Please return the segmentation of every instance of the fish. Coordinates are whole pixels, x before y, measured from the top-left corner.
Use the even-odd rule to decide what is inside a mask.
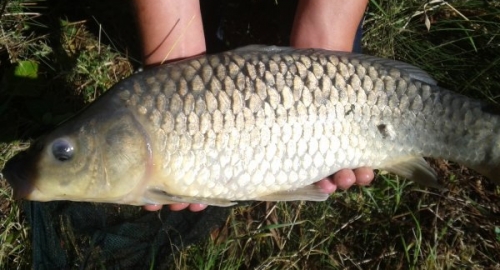
[[[427,186],[440,188],[437,175],[423,157],[451,160],[475,170],[499,184],[500,166],[500,118],[493,106],[439,87],[434,79],[424,71],[407,63],[354,53],[258,45],[252,45],[221,53],[199,56],[145,70],[119,82],[81,112],[38,140],[25,152],[20,153],[7,162],[2,174],[13,188],[16,197],[39,201],[68,200],[138,205],[184,203],[199,203],[218,206],[229,206],[241,201],[255,200],[262,201],[326,200],[329,196],[313,183],[344,168],[370,167],[388,171]]]

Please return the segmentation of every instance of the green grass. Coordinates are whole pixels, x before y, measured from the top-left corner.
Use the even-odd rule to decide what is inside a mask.
[[[31,257],[31,251],[29,235],[29,227],[22,216],[19,204],[12,199],[11,189],[10,188],[5,181],[1,181],[0,184],[0,265],[4,270],[12,266],[18,266],[22,268],[29,266],[29,261],[25,259]],[[26,148],[27,145],[17,142],[13,142],[8,145],[4,143],[0,144],[0,161],[2,164],[15,153]]]
[[[328,201],[321,203],[259,203],[235,208],[222,227],[212,233],[208,239],[179,252],[172,261],[171,269],[386,269],[500,269],[500,188],[464,167],[442,161],[431,161],[447,191],[424,189],[409,181],[381,173],[370,187],[355,187],[345,192],[336,192]],[[113,15],[109,14],[110,6],[118,6],[117,2],[79,1],[51,6],[46,1],[7,1],[0,23],[0,73],[3,81],[16,82],[0,88],[0,169],[12,155],[25,147],[27,142],[91,102],[114,83],[130,74],[138,59],[136,37],[126,25],[130,18],[125,7],[119,7]],[[500,91],[500,2],[475,0],[439,1],[371,0],[367,13],[363,43],[366,52],[415,64],[427,71],[445,87],[467,95],[497,103]],[[220,26],[225,34],[223,44],[235,47],[251,43],[285,44],[290,27],[279,20],[286,2],[262,1],[228,1],[225,17]],[[11,199],[11,189],[4,181],[0,181],[0,269],[31,269],[30,230],[19,203]],[[86,13],[76,12],[68,5],[85,6]],[[265,10],[262,14],[249,12],[253,10]]]

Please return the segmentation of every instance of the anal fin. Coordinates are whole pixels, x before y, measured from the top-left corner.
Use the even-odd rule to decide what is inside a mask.
[[[262,201],[296,201],[300,200],[309,201],[325,201],[330,195],[324,192],[323,192],[321,188],[313,184],[306,186],[293,190],[289,190],[276,192],[271,194],[255,198],[255,200]]]
[[[146,204],[163,204],[186,203],[193,203],[210,205],[215,206],[220,206],[225,207],[232,206],[238,203],[230,201],[229,200],[213,198],[195,197],[183,196],[170,194],[162,190],[153,188],[147,190],[143,198]]]
[[[439,189],[445,188],[437,182],[437,174],[422,157],[408,157],[396,160],[395,160],[385,165],[380,168],[388,171],[419,183],[419,184]]]

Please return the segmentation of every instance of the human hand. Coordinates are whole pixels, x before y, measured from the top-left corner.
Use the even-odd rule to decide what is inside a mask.
[[[167,54],[172,59],[183,58],[199,54],[205,51],[203,28],[199,6],[199,1],[194,0],[186,3],[174,1],[162,3],[169,8],[157,6],[137,0],[138,17],[144,20],[139,19],[141,32],[143,34],[144,48],[145,64],[158,64]],[[343,51],[351,51],[358,26],[364,13],[368,1],[337,1],[324,0],[322,1],[300,1],[298,6],[291,38],[291,46],[298,48],[320,48]],[[369,185],[374,178],[373,170],[365,167],[353,170],[345,169],[316,183],[326,193],[331,194],[339,188],[345,190],[355,184],[362,186]],[[176,211],[188,208],[195,213],[203,210],[208,206],[201,204],[193,204],[182,203],[169,205],[171,210]],[[173,46],[179,41],[175,38],[165,40],[161,32],[163,28],[176,31],[181,30],[184,37],[177,46]],[[178,17],[187,18],[196,18],[189,31],[184,31],[185,26],[178,25]],[[161,209],[162,205],[146,205],[143,209],[154,211]],[[172,12],[173,16],[167,16],[163,12]],[[169,22],[157,23],[167,19],[173,19]],[[181,22],[190,24],[190,20],[181,20]],[[177,36],[170,32],[169,36]],[[162,25],[162,27],[152,27],[157,25]],[[169,52],[174,47],[173,53]],[[189,34],[189,37],[183,34]]]
[[[365,186],[370,184],[374,178],[374,173],[372,169],[367,167],[363,167],[352,170],[348,169],[343,169],[328,177],[321,180],[316,183],[324,192],[330,194],[334,192],[339,188],[345,190],[349,188],[355,184],[361,186]]]

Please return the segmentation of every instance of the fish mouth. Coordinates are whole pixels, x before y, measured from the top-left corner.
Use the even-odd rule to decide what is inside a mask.
[[[3,178],[6,179],[9,184],[13,189],[14,193],[14,198],[19,199],[28,198],[35,188],[34,182],[36,178],[36,173],[34,159],[28,152],[23,152],[18,154],[9,160],[2,171]]]

